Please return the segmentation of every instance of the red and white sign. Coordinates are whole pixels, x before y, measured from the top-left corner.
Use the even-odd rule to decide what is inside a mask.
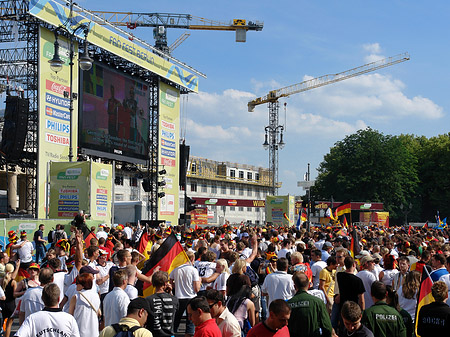
[[[175,124],[173,123],[167,122],[163,120],[161,120],[161,123],[162,127],[163,127],[170,130],[175,130]]]
[[[49,133],[45,133],[45,140],[50,143],[67,146],[69,146],[70,142],[69,141],[69,137],[66,137]]]
[[[65,91],[68,92],[70,91],[70,87],[66,86],[62,84],[51,81],[47,79],[46,80],[46,89],[61,95],[63,95]]]
[[[107,189],[97,189],[96,193],[101,194],[107,194]]]
[[[161,165],[172,167],[175,167],[175,161],[174,159],[170,159],[163,157],[161,157]]]
[[[237,204],[237,200],[229,200],[228,203],[228,205],[232,206],[236,206]]]

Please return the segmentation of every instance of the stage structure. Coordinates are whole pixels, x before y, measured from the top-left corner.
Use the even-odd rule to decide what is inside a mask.
[[[87,19],[87,11],[70,1],[30,0],[0,1],[0,63],[1,67],[0,88],[8,86],[12,95],[20,95],[29,101],[29,110],[27,118],[27,134],[24,148],[18,159],[10,162],[2,155],[2,164],[18,166],[25,170],[27,179],[26,212],[38,218],[48,218],[48,162],[67,162],[70,145],[78,156],[78,160],[92,160],[110,163],[122,167],[134,167],[146,176],[148,220],[164,220],[175,224],[178,213],[178,191],[174,192],[178,186],[179,101],[180,95],[198,91],[198,78],[206,76],[169,55],[163,53],[145,42],[106,22],[101,25]],[[95,63],[89,71],[78,70],[78,56],[86,48]],[[59,42],[62,65],[61,72],[50,69],[48,61],[53,58],[55,41]],[[73,89],[68,80],[68,67],[73,67]],[[68,109],[68,97],[74,100],[73,117]],[[75,56],[72,63],[68,62],[71,44]]]

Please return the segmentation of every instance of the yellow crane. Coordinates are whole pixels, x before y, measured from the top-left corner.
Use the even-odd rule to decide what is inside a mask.
[[[224,22],[207,19],[186,14],[164,13],[138,13],[110,11],[89,11],[91,15],[90,19],[94,22],[102,24],[106,21],[111,24],[118,27],[125,27],[129,29],[134,29],[140,27],[154,27],[153,33],[155,41],[155,47],[160,50],[166,53],[170,53],[174,49],[191,34],[185,33],[170,46],[167,43],[167,28],[179,28],[193,30],[211,30],[232,31],[236,31],[236,42],[246,42],[246,31],[261,31],[263,28],[263,23],[258,21],[249,21],[242,19],[235,19],[229,22]]]
[[[287,97],[291,95],[345,80],[354,77],[402,62],[408,61],[410,57],[408,53],[405,53],[386,58],[373,62],[335,74],[329,74],[271,91],[266,95],[255,99],[248,102],[248,111],[253,112],[255,107],[268,102],[269,114],[269,125],[265,127],[265,141],[263,145],[266,149],[269,149],[269,166],[272,182],[272,193],[276,196],[278,185],[278,150],[284,146],[283,137],[284,126],[279,125],[279,104],[278,100],[283,97]]]

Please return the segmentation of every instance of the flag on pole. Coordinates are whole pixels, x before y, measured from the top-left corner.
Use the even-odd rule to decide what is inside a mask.
[[[347,203],[342,203],[341,205],[336,208],[336,213],[337,217],[339,217],[344,214],[351,213],[351,203],[349,202],[345,202]]]
[[[413,226],[409,225],[408,232],[408,237],[411,233],[411,231],[412,227]]]
[[[189,261],[188,257],[186,253],[178,240],[173,232],[166,238],[166,239],[162,244],[152,255],[142,270],[142,273],[147,276],[151,276],[155,268],[159,266],[161,271],[165,271],[170,274],[174,269],[180,266]],[[145,282],[143,286],[143,296],[146,297],[152,295],[154,292],[154,288],[151,283]]]
[[[431,290],[433,283],[427,268],[424,266],[422,273],[422,278],[417,299],[415,327],[416,337],[420,337],[417,330],[418,325],[419,311],[423,306],[434,302],[434,299],[432,295]]]
[[[343,222],[342,222],[344,227],[347,228],[349,227],[346,216],[345,215],[344,213],[343,218]]]
[[[352,235],[351,238],[350,251],[351,255],[353,258],[357,255],[358,255],[360,251],[359,238],[356,228],[354,228],[351,235]]]
[[[146,259],[144,260],[148,260],[149,258],[149,253],[151,250],[153,243],[150,239],[148,235],[147,227],[146,227],[139,240],[138,245],[138,251],[145,256]]]

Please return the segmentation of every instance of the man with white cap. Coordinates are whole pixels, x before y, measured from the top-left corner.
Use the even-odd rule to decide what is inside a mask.
[[[361,271],[356,274],[362,281],[364,285],[365,290],[364,295],[364,301],[366,309],[371,307],[374,303],[374,302],[371,296],[371,287],[373,282],[377,281],[377,280],[373,272],[375,263],[373,256],[367,255],[361,257],[360,262],[361,267]]]

